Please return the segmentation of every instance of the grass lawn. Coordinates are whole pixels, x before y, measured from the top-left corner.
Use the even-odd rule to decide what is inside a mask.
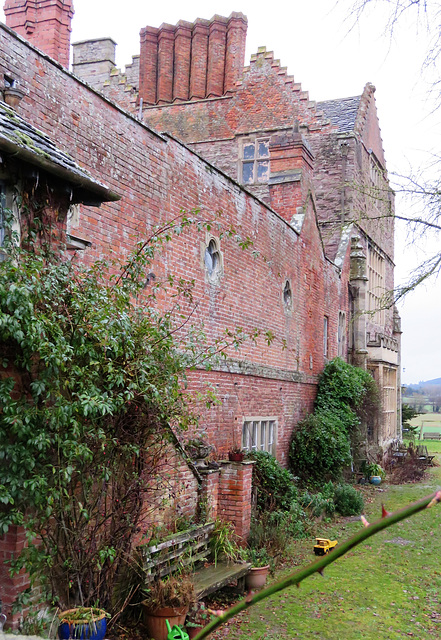
[[[218,631],[214,638],[226,637],[230,640],[246,637],[262,640],[283,640],[290,638],[333,640],[392,640],[412,637],[420,639],[441,637],[441,538],[440,533],[441,509],[440,505],[394,526],[367,541],[326,569],[323,577],[317,574],[304,581],[299,588],[293,587],[261,603],[242,614],[227,627]],[[385,483],[378,488],[366,487],[367,505],[364,513],[369,520],[376,520],[381,514],[381,502],[390,512],[441,487],[441,466],[429,470],[426,480],[422,483],[395,486]],[[360,529],[361,523],[349,518],[317,527],[317,535],[342,541]],[[312,549],[314,543],[313,539],[297,542],[293,548],[293,565],[304,565],[314,560]],[[427,444],[430,449],[439,451],[441,443],[431,441]]]
[[[411,425],[419,427],[417,438],[423,436],[425,432],[434,432],[441,433],[441,414],[437,413],[427,413],[425,414],[421,414],[412,419],[410,422]],[[428,444],[425,440],[423,444]]]

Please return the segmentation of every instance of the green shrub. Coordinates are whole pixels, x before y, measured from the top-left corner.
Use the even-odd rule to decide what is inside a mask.
[[[253,485],[256,489],[257,493],[257,507],[259,511],[280,509],[285,511],[290,509],[292,503],[297,500],[298,494],[295,484],[295,478],[288,470],[284,469],[274,457],[267,452],[260,451],[256,451],[248,454],[247,458],[255,461],[253,469]]]
[[[263,512],[259,514],[258,518],[252,518],[251,527],[248,543],[250,547],[259,549],[264,548],[275,558],[282,557],[292,540],[306,537],[309,533],[310,524],[307,515],[299,503],[293,502],[289,511],[284,511],[280,510]]]
[[[298,425],[293,435],[290,450],[290,463],[292,469],[304,483],[319,485],[328,479],[339,479],[343,468],[351,463],[350,441],[340,417],[333,413],[328,413],[320,411],[305,417]]]
[[[335,487],[335,496],[334,494],[335,510],[343,516],[360,515],[364,508],[364,502],[362,494],[349,484],[342,484]]]
[[[329,491],[325,491],[316,493],[311,493],[305,490],[301,495],[300,500],[301,505],[310,513],[311,517],[317,518],[323,515],[330,517],[334,514],[335,510],[334,495],[334,488],[331,482],[327,484],[325,488],[330,484],[332,488],[332,493],[329,495]]]
[[[290,461],[292,472],[306,484],[319,485],[327,480],[340,480],[343,468],[351,464],[351,437],[366,415],[373,412],[378,405],[378,391],[374,380],[368,372],[350,365],[338,357],[327,364],[320,378],[314,412],[306,417],[299,423],[293,436],[290,448]]]

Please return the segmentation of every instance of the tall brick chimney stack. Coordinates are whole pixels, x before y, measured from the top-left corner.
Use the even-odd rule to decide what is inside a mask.
[[[30,43],[49,55],[64,66],[68,68],[69,64],[71,21],[74,14],[73,0],[6,0],[4,7],[7,26],[14,30],[20,35],[27,39]]]
[[[223,96],[234,91],[243,71],[247,26],[247,18],[241,13],[233,12],[228,18],[216,15],[210,20],[197,19],[193,24],[182,20],[175,25],[163,24],[158,28],[148,27],[141,29],[140,66],[139,94],[145,104],[161,104]]]

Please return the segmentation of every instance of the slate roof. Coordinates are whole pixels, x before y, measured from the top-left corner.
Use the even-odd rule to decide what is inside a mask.
[[[355,126],[356,118],[361,98],[361,96],[357,96],[347,98],[331,100],[317,103],[317,109],[322,110],[326,117],[330,119],[332,123],[338,127],[338,131],[343,133],[353,131]]]
[[[28,123],[4,102],[0,101],[0,151],[13,154],[17,158],[42,169],[66,181],[72,188],[75,194],[75,202],[81,202],[92,201],[89,203],[98,204],[102,202],[119,200],[120,196],[98,181],[94,179],[88,171],[82,168],[67,154],[58,148],[50,138]]]

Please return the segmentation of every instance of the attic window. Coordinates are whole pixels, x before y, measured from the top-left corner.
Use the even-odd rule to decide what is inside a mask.
[[[241,174],[240,179],[243,184],[266,183],[269,178],[269,139],[258,138],[254,140],[246,140],[242,142],[241,165]]]

